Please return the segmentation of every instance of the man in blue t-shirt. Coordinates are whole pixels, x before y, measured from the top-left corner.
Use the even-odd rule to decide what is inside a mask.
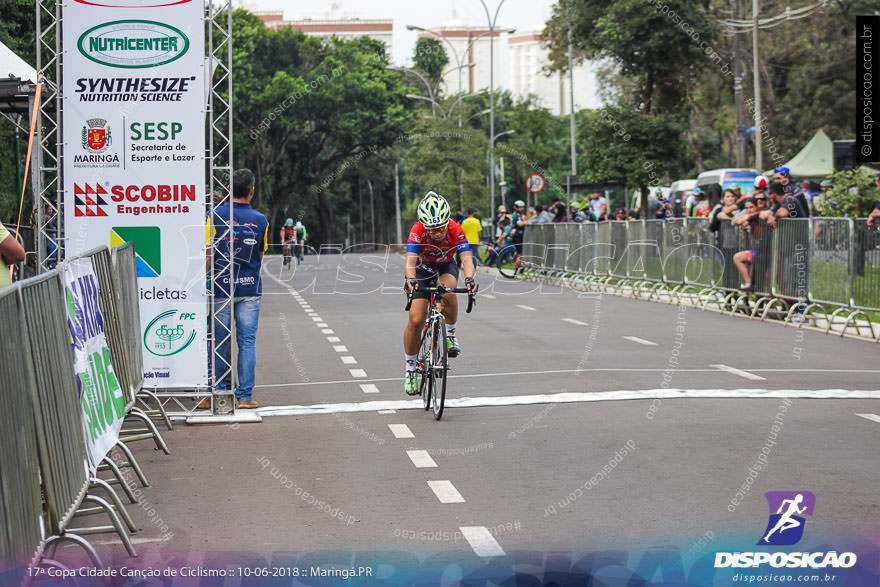
[[[252,399],[255,376],[256,355],[255,345],[261,301],[262,287],[260,271],[264,252],[267,248],[268,222],[266,216],[252,208],[250,203],[254,194],[254,173],[248,169],[238,169],[232,175],[232,203],[217,207],[208,222],[210,243],[213,247],[214,279],[214,296],[217,304],[233,296],[238,356],[238,385],[235,391],[238,408],[251,409],[259,407],[259,403]],[[215,314],[215,333],[216,347],[214,361],[217,390],[225,390],[226,352],[230,329],[230,306],[226,306]],[[232,241],[232,263],[228,261]]]

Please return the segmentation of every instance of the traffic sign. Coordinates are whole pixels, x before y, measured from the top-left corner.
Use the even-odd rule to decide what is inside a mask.
[[[534,194],[541,192],[544,188],[546,184],[545,180],[543,176],[537,173],[533,173],[527,177],[526,182],[526,186],[529,191]]]

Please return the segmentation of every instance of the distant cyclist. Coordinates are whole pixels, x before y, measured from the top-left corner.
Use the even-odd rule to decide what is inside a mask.
[[[468,240],[459,224],[450,220],[450,210],[447,200],[430,190],[419,204],[417,212],[419,220],[411,229],[406,249],[405,286],[407,292],[414,291],[407,325],[404,332],[405,373],[404,390],[409,395],[418,395],[417,367],[416,362],[419,349],[421,331],[426,320],[429,296],[428,292],[420,291],[420,287],[432,287],[439,283],[449,288],[457,287],[459,270],[454,261],[456,251],[461,258],[466,286],[470,292],[475,292],[475,266]],[[445,294],[443,298],[443,313],[446,320],[447,347],[450,358],[456,356],[462,351],[455,335],[458,305],[455,294]]]
[[[281,229],[280,234],[280,240],[282,244],[283,263],[284,267],[290,264],[291,256],[291,251],[296,245],[296,231],[294,226],[294,222],[292,218],[287,218],[284,225]]]
[[[305,227],[301,221],[297,221],[295,225],[296,235],[297,242],[299,247],[299,261],[304,261],[304,255],[305,243],[307,239],[307,232]]]

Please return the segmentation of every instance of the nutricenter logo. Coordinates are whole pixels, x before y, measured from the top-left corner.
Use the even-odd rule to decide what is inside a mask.
[[[160,22],[143,20],[121,20],[102,24],[89,29],[80,36],[77,45],[80,52],[87,58],[102,65],[119,68],[145,68],[166,64],[177,60],[187,52],[190,44],[188,38],[177,28]]]
[[[93,6],[115,8],[153,8],[171,6],[185,4],[193,0],[114,0],[74,0],[76,3]]]
[[[770,510],[769,519],[761,539],[757,542],[757,546],[791,546],[800,541],[803,535],[806,521],[803,516],[813,516],[817,497],[810,491],[772,491],[765,494]],[[850,552],[817,552],[716,552],[714,564],[715,568],[756,568],[766,564],[774,568],[850,568],[857,563],[857,554]]]

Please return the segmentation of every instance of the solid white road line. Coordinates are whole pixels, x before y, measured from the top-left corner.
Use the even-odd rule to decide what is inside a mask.
[[[360,384],[361,389],[365,393],[379,393],[380,391],[376,385],[374,384]]]
[[[333,347],[334,351],[339,352],[348,352],[347,346],[343,345],[334,345]]]
[[[352,356],[341,356],[340,358],[344,365],[345,364],[357,364],[357,360]]]
[[[485,526],[461,526],[460,530],[462,534],[469,543],[476,555],[482,557],[505,556],[505,552]]]
[[[628,390],[601,392],[566,392],[550,394],[489,397],[469,397],[446,399],[446,405],[452,408],[595,402],[691,399],[839,399],[880,399],[880,390],[864,391],[834,389],[808,390],[728,389],[700,389],[690,390],[669,388],[663,389]],[[252,410],[261,416],[295,416],[363,412],[392,409],[398,410],[423,409],[421,398],[412,400],[389,400],[308,405],[268,406]]]
[[[435,480],[433,481],[427,481],[427,483],[441,503],[464,503],[465,500],[449,480]]]
[[[658,346],[658,344],[654,342],[637,337],[633,336],[623,336],[624,339],[629,340],[636,343],[647,346]]]
[[[350,373],[352,377],[357,378],[366,378],[367,376],[365,370],[361,369],[350,369]]]
[[[586,369],[569,369],[513,372],[483,373],[478,373],[454,375],[447,375],[448,378],[462,379],[488,377],[541,375],[556,374],[568,374],[598,372],[625,373],[662,373],[668,370],[664,368],[590,368]],[[782,373],[795,373],[800,374],[812,372],[821,373],[873,374],[880,375],[880,370],[846,370],[824,369],[751,369],[755,372]],[[336,380],[332,381],[300,382],[265,384],[257,384],[254,388],[268,388],[322,385],[333,385],[350,383],[350,380]],[[676,373],[717,373],[717,369],[711,368],[682,368],[676,369]],[[401,378],[397,377],[379,378],[371,379],[372,382],[396,381]]]
[[[377,413],[381,415],[384,415],[395,414],[398,412],[395,410],[378,410]]]
[[[340,342],[340,338],[335,336],[328,336],[327,338],[328,342]]]
[[[581,326],[586,326],[589,324],[575,319],[569,318],[563,318],[562,320],[569,323]]]
[[[426,450],[407,450],[406,452],[410,459],[417,468],[433,468],[438,466]]]
[[[880,423],[880,416],[870,413],[857,413],[856,415],[858,416],[874,422]]]
[[[520,308],[524,310],[531,311],[535,311],[537,310],[533,307],[526,305],[517,304],[516,307]]]
[[[745,378],[750,380],[759,381],[764,381],[767,379],[749,372],[725,365],[721,364],[713,364],[708,366]]]
[[[408,438],[414,438],[414,434],[412,432],[406,424],[388,424],[388,426],[394,436],[399,439]]]

